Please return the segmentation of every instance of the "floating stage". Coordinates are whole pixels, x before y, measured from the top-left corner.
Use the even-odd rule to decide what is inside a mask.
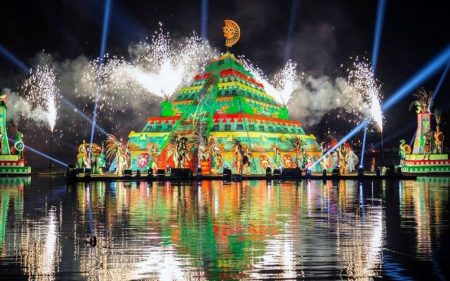
[[[156,174],[146,172],[134,171],[125,171],[124,175],[119,176],[112,173],[96,174],[86,173],[79,171],[69,169],[65,176],[68,182],[120,181],[131,181],[142,180],[146,181],[177,182],[200,181],[209,180],[241,181],[248,180],[271,180],[294,181],[299,181],[307,179],[322,180],[327,180],[331,179],[336,180],[365,180],[398,179],[405,180],[418,178],[414,175],[403,175],[395,171],[387,171],[384,173],[373,173],[369,172],[360,174],[356,173],[351,173],[343,175],[336,173],[315,173],[306,174],[299,170],[295,171],[294,169],[285,171],[274,171],[274,173],[262,174],[245,174],[243,175],[227,173],[223,174],[194,174],[190,169],[173,169],[169,172],[161,170]]]

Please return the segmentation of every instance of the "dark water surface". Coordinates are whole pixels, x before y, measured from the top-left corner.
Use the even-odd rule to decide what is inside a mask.
[[[155,279],[172,280],[291,279],[327,279],[445,280],[450,278],[449,179],[420,179],[416,181],[328,181],[278,182],[253,181],[225,184],[219,181],[188,184],[103,182],[67,186],[63,179],[41,178],[23,179],[0,178],[0,280],[151,280]],[[85,242],[91,236],[96,236],[96,244]]]

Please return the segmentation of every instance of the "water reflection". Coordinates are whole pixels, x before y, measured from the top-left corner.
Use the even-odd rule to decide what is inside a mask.
[[[144,182],[80,183],[69,187],[55,183],[50,184],[42,179],[33,179],[33,183],[19,182],[0,184],[0,269],[9,268],[9,275],[24,275],[31,279],[72,279],[105,280],[156,279],[170,280],[199,279],[259,279],[263,278],[370,279],[381,277],[395,278],[418,274],[410,266],[418,262],[429,266],[429,275],[448,276],[442,266],[443,241],[448,237],[448,188],[446,183],[421,181],[385,182],[329,181],[279,182],[251,181],[239,183],[225,183],[218,181],[189,184],[151,183]],[[413,243],[415,251],[401,245]],[[92,237],[96,237],[96,244],[86,243]]]

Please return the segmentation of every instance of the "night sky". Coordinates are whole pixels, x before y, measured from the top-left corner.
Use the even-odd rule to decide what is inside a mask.
[[[224,1],[209,1],[208,24],[207,37],[215,47],[224,50],[222,30],[223,20],[229,18],[238,22],[241,28],[241,39],[232,51],[236,54],[243,54],[261,67],[268,74],[282,67],[285,61],[286,44],[291,43],[290,58],[298,62],[301,70],[311,74],[335,77],[344,74],[341,65],[348,65],[351,56],[364,56],[371,59],[377,4],[375,0],[342,1],[336,0],[299,0],[295,11],[291,1],[258,0]],[[70,59],[83,55],[93,59],[99,55],[104,1],[34,1],[18,0],[1,3],[0,43],[30,67],[35,63],[37,53],[43,50],[59,60]],[[377,71],[377,77],[380,81],[385,99],[397,89],[433,57],[450,43],[450,1],[407,1],[387,0]],[[107,52],[116,55],[126,55],[130,44],[143,40],[159,27],[159,21],[175,38],[187,35],[193,31],[200,33],[201,1],[123,1],[113,0]],[[386,113],[385,138],[415,121],[414,111],[407,111],[412,98],[409,96]],[[0,55],[0,87],[16,89],[26,76],[21,70],[4,57]],[[436,100],[436,107],[443,111],[444,127],[448,127],[450,80],[447,76]],[[65,138],[56,148],[57,157],[68,162],[75,158],[75,153],[70,146],[71,138]],[[317,134],[319,139],[334,118],[329,116],[316,127],[307,129]],[[442,69],[422,86],[429,91],[434,89],[442,73]],[[386,145],[396,147],[400,138],[410,139],[415,128],[411,128]],[[295,19],[292,36],[288,39],[288,33],[291,14]],[[141,124],[128,125],[127,131],[140,129],[145,121],[144,117]],[[343,124],[330,124],[348,132],[353,126]],[[368,140],[376,142],[379,137],[372,133]],[[57,124],[57,128],[62,129],[65,124]],[[35,159],[29,152],[27,156],[31,160]],[[33,146],[40,144],[28,143]]]

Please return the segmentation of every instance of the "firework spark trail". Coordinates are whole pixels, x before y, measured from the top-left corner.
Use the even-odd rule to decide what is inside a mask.
[[[355,90],[358,93],[363,96],[365,101],[367,101],[367,114],[366,118],[368,118],[374,122],[377,126],[379,131],[382,132],[383,130],[383,113],[381,109],[381,104],[380,89],[381,87],[375,78],[374,74],[371,68],[369,63],[363,60],[356,59],[354,62],[352,67],[349,72],[349,80],[351,85]]]
[[[56,122],[57,116],[57,112],[56,99],[59,94],[59,90],[56,84],[57,80],[56,79],[55,70],[54,66],[47,64],[36,66],[36,69],[31,71],[31,76],[26,80],[22,86],[22,90],[24,91],[28,98],[34,106],[45,108],[44,114],[48,125],[51,132],[53,132]]]
[[[297,71],[297,63],[291,60],[288,60],[283,68],[275,73],[272,79],[268,78],[260,68],[256,66],[249,60],[242,56],[240,59],[245,66],[253,75],[256,80],[263,84],[265,91],[275,99],[279,103],[286,106],[291,99],[293,93],[296,88],[299,81],[299,75]]]
[[[287,105],[290,100],[298,82],[297,63],[291,60],[288,60],[283,69],[275,74],[273,81],[276,89],[277,89],[279,98],[284,105]]]

